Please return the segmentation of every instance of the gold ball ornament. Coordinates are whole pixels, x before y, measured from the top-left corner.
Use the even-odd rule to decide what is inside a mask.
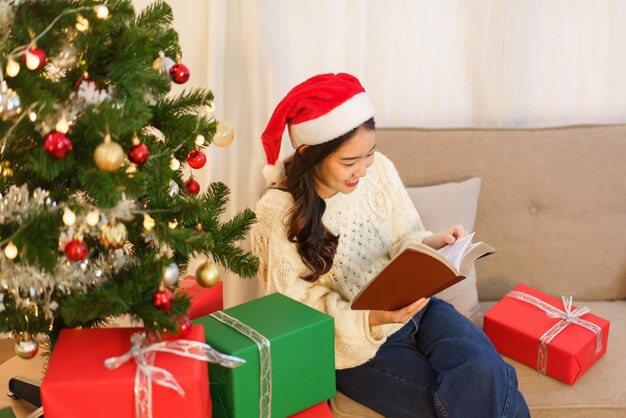
[[[234,131],[232,127],[227,123],[223,121],[218,121],[217,125],[216,132],[211,143],[219,147],[227,147],[233,142],[234,138]]]
[[[15,333],[16,342],[15,347],[15,351],[18,356],[23,359],[30,359],[36,356],[38,349],[38,345],[37,341],[33,339],[29,332],[25,332]]]
[[[98,167],[102,170],[108,172],[115,172],[124,162],[125,158],[125,154],[124,150],[119,143],[112,141],[108,135],[104,141],[94,150],[94,159]]]
[[[128,232],[126,226],[122,223],[112,222],[101,227],[100,241],[103,245],[107,249],[111,247],[115,249],[119,248],[127,241],[128,237]]]
[[[220,272],[217,266],[214,262],[210,261],[206,261],[197,268],[195,274],[196,281],[201,287],[208,288],[215,286],[220,280]]]

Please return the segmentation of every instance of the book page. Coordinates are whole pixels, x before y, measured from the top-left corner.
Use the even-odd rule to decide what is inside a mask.
[[[449,260],[452,265],[458,270],[464,255],[470,250],[475,247],[475,244],[470,245],[473,239],[474,233],[472,233],[458,239],[452,244],[447,245],[444,247],[438,250],[438,252]]]
[[[466,250],[458,270],[462,275],[467,276],[469,273],[470,269],[473,264],[477,259],[493,253],[495,251],[494,248],[485,243],[481,241],[471,244]]]

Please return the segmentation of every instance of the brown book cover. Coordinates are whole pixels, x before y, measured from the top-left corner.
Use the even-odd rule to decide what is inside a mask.
[[[496,250],[484,242],[477,242],[467,247],[465,251],[459,256],[458,269],[441,253],[423,244],[414,244],[401,252],[388,263],[356,296],[351,305],[352,310],[396,310],[406,306],[424,297],[430,297],[464,279],[467,275],[475,260],[490,254]]]

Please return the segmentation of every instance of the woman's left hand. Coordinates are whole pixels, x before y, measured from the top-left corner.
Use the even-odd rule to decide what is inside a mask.
[[[453,244],[457,239],[462,237],[467,234],[462,224],[457,224],[452,227],[442,231],[436,233],[424,239],[423,243],[437,250],[449,244]]]

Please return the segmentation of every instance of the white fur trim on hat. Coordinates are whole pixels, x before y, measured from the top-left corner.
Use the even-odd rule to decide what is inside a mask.
[[[348,132],[374,116],[374,109],[366,94],[363,92],[355,95],[327,113],[317,118],[296,124],[292,124],[289,131],[292,144],[295,149],[301,145],[315,145],[327,142],[340,136]]]
[[[285,168],[284,164],[281,160],[277,160],[275,164],[272,165],[270,164],[265,165],[263,169],[263,175],[268,182],[276,184],[283,180],[285,176]]]

